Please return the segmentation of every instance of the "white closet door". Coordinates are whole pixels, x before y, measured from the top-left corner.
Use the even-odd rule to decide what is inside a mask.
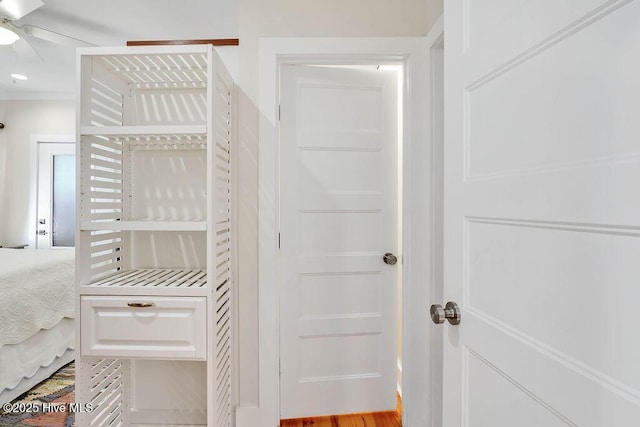
[[[640,342],[638,338],[640,279],[640,206],[637,185],[640,181],[638,101],[640,94],[640,2],[592,0],[560,2],[499,0],[495,1],[445,1],[445,301],[457,301],[463,312],[460,326],[445,325],[444,427],[543,427],[566,426],[594,427],[638,425],[640,417]]]
[[[397,103],[397,74],[393,72],[292,66],[282,71],[280,184],[281,280],[280,289],[281,419],[330,414],[391,410],[396,408],[396,301],[398,265],[386,265],[382,257],[387,251],[398,256]]]

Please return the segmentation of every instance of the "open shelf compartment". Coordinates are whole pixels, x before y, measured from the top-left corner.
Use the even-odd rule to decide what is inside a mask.
[[[106,229],[125,230],[141,229],[154,230],[206,230],[207,208],[207,136],[202,134],[180,134],[145,134],[125,135],[107,134],[83,135],[81,146],[81,172],[80,177],[81,229],[88,230]]]
[[[80,67],[83,79],[81,127],[98,126],[167,125],[203,125],[207,123],[207,92],[209,71],[208,50],[206,46],[189,46],[181,51],[180,47],[158,48],[124,49],[117,52],[99,49],[80,50]]]

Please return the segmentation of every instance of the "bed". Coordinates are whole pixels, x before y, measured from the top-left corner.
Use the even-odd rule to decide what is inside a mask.
[[[75,344],[74,335],[75,292],[74,283],[74,250],[21,250],[0,248],[0,404],[11,401],[51,375],[58,369],[73,360]]]

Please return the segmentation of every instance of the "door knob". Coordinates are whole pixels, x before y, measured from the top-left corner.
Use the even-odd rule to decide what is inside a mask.
[[[43,236],[47,234],[48,234],[46,230],[42,229],[38,229],[40,230],[37,230],[37,234],[41,236]]]
[[[391,253],[387,253],[383,256],[383,260],[386,264],[391,265],[395,265],[397,262],[397,257]]]
[[[435,304],[431,305],[430,311],[430,315],[432,320],[435,324],[440,324],[444,323],[445,319],[448,320],[451,325],[458,325],[461,320],[461,313],[459,308],[457,304],[453,302],[448,302],[444,308],[439,304]]]

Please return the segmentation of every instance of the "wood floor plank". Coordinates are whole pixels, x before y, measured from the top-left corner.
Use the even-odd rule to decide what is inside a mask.
[[[353,414],[337,415],[319,417],[281,420],[280,427],[402,427],[401,418],[402,406],[400,397],[398,395],[398,407],[396,411]]]
[[[330,416],[309,418],[281,420],[280,426],[283,427],[401,427],[401,417],[396,411],[391,412],[368,413],[362,414],[351,414],[336,416]]]

